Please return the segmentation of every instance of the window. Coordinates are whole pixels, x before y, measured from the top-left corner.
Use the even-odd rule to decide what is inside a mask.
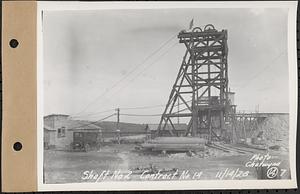
[[[65,137],[65,133],[66,131],[65,127],[58,128],[58,132],[57,130],[58,134],[58,138]]]

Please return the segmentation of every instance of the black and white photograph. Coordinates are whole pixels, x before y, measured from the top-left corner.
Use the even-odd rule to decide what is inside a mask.
[[[176,3],[146,2],[101,3],[46,2],[40,4],[40,23],[38,87],[39,135],[40,185],[65,185],[74,184],[79,187],[94,188],[115,188],[132,189],[167,188],[166,183],[175,185],[169,189],[234,188],[244,187],[252,188],[261,188],[292,187],[296,185],[295,165],[297,102],[297,79],[296,50],[294,44],[296,3],[269,2],[203,3],[180,2]]]

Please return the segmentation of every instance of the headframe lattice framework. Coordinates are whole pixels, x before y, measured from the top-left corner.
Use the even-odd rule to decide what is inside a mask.
[[[224,124],[228,117],[228,70],[227,57],[228,53],[227,40],[227,30],[217,31],[212,24],[207,24],[203,30],[197,26],[190,31],[181,31],[178,36],[179,42],[184,44],[186,49],[177,77],[171,91],[168,101],[161,118],[158,128],[158,134],[162,134],[162,132],[167,131],[172,135],[176,135],[176,130],[174,124],[174,119],[184,117],[188,118],[188,126],[186,131],[186,135],[208,134],[209,137],[216,136],[214,129],[225,129]]]

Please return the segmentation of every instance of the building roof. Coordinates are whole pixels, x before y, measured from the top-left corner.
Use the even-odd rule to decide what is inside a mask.
[[[66,129],[75,130],[100,130],[103,128],[101,127],[96,125],[92,122],[91,121],[77,120],[73,120],[69,118],[65,118],[67,119],[63,119],[55,120],[55,128],[53,128],[44,123],[44,128],[48,130],[57,130],[58,128],[65,127]],[[45,116],[44,119],[47,119]]]
[[[69,117],[69,115],[65,114],[52,114],[44,116],[44,118],[55,117]]]
[[[49,131],[55,131],[55,129],[45,124],[44,125],[44,129],[48,130]]]

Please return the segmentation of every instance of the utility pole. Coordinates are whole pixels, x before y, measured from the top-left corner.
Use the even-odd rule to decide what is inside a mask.
[[[119,145],[120,143],[120,139],[121,133],[119,128],[120,114],[120,108],[118,108],[116,109],[117,113],[117,141]]]
[[[117,114],[117,130],[119,130],[119,126],[120,116],[120,108],[116,108]]]

